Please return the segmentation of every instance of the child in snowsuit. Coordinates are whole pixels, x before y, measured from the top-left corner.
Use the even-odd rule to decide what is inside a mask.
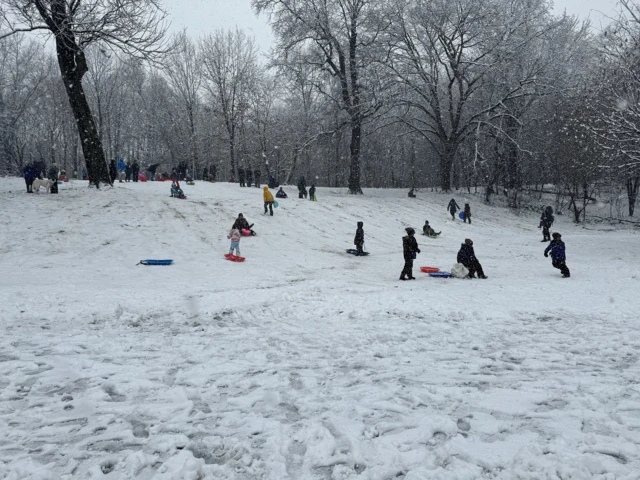
[[[364,237],[363,222],[357,222],[357,228],[354,240],[354,244],[356,247],[357,253],[356,251],[356,256],[360,256],[364,255],[363,247],[364,243]]]
[[[464,217],[463,221],[466,223],[468,219],[469,224],[471,224],[471,211],[469,203],[465,203],[464,212]]]
[[[547,206],[544,210],[542,214],[540,219],[540,223],[538,228],[543,228],[543,238],[542,242],[546,242],[551,240],[550,235],[550,229],[555,219],[553,215],[553,210],[551,206]]]
[[[566,258],[565,245],[561,238],[561,234],[556,232],[552,235],[553,239],[544,251],[544,256],[548,257],[549,252],[551,252],[552,266],[560,270],[563,278],[570,278],[570,272],[566,264]]]
[[[407,236],[403,236],[403,255],[405,262],[403,269],[400,276],[400,280],[411,280],[415,279],[412,274],[413,262],[417,253],[421,253],[414,235],[415,235],[415,231],[412,227],[406,228]]]
[[[264,211],[265,214],[267,214],[267,208],[269,209],[271,217],[272,215],[273,217],[273,208],[274,198],[270,191],[269,191],[267,186],[264,186],[263,189]]]
[[[278,198],[282,198],[284,199],[288,198],[287,194],[286,193],[281,186],[276,194],[277,199]]]
[[[235,250],[237,256],[241,256],[239,245],[240,244],[241,236],[239,229],[233,228],[227,236],[231,241],[229,252],[229,254],[233,255]]]
[[[423,234],[430,237],[434,237],[438,236],[442,232],[435,232],[435,231],[430,225],[428,221],[429,220],[425,220],[425,224],[423,227]]]
[[[475,255],[473,247],[473,241],[470,239],[465,239],[465,242],[462,244],[457,256],[457,262],[463,264],[469,271],[467,278],[474,278],[477,271],[478,278],[485,279],[489,278],[484,273],[481,265]]]
[[[184,198],[186,198],[177,180],[173,180],[171,187],[171,197]]]
[[[457,205],[456,200],[452,198],[447,207],[451,215],[453,220],[455,220],[455,213],[461,208]]]
[[[316,201],[316,197],[315,195],[316,189],[314,185],[313,184],[309,190],[309,199],[312,201]]]

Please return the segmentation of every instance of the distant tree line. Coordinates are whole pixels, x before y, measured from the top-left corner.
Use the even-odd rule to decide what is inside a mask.
[[[268,59],[261,58],[254,39],[241,30],[216,31],[195,40],[184,33],[168,39],[162,6],[155,0],[34,0],[6,0],[0,10],[0,173],[19,174],[26,163],[37,161],[55,162],[70,175],[86,171],[96,186],[108,182],[107,161],[121,157],[142,165],[160,163],[160,171],[186,164],[198,179],[215,171],[219,182],[237,178],[237,168],[259,169],[286,184],[302,175],[319,185],[348,188],[351,193],[361,193],[363,187],[407,187],[482,192],[487,202],[499,194],[515,209],[530,195],[554,194],[571,209],[577,222],[585,218],[586,206],[598,196],[624,197],[628,215],[633,215],[640,183],[640,0],[621,0],[617,18],[601,33],[574,17],[553,15],[547,0],[305,0],[252,0],[255,11],[268,14],[276,41]],[[41,32],[55,40],[55,53],[43,48],[42,38],[24,32]]]

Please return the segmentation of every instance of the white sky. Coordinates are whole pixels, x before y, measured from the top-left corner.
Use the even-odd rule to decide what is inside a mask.
[[[246,30],[254,36],[261,51],[267,53],[271,44],[272,36],[265,17],[257,18],[251,8],[251,0],[164,0],[164,6],[168,11],[173,31],[178,31],[186,28],[191,37],[198,37],[211,32],[218,28],[228,29],[238,26]],[[612,16],[616,6],[617,0],[555,0],[555,11],[560,14],[565,8],[568,14],[576,14],[585,19],[590,18],[595,28],[599,28],[606,20],[602,14]]]

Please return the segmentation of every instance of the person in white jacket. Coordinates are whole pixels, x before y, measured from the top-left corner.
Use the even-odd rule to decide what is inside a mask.
[[[231,241],[230,247],[229,254],[233,255],[235,250],[237,256],[241,256],[239,245],[240,244],[241,236],[240,230],[237,228],[233,228],[227,236]]]

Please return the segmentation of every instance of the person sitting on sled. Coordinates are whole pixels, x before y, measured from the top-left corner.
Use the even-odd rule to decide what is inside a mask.
[[[186,198],[181,188],[180,187],[178,180],[173,180],[171,187],[171,197],[175,197],[183,199]]]
[[[288,197],[286,193],[283,189],[284,188],[280,187],[276,194],[276,198],[286,199]]]
[[[253,223],[250,225],[241,212],[239,214],[232,227],[232,229],[237,229],[246,236],[251,235],[256,235],[252,230]]]
[[[465,239],[465,242],[462,244],[457,256],[457,262],[465,266],[469,271],[467,278],[475,278],[476,272],[479,279],[485,279],[489,278],[485,275],[482,267],[474,252],[473,243],[472,239]]]
[[[229,254],[234,255],[234,249],[236,256],[241,256],[239,245],[240,246],[241,234],[238,228],[233,228],[227,236],[231,241],[229,252]]]
[[[438,236],[442,232],[435,232],[435,230],[429,225],[429,221],[425,219],[425,224],[423,227],[423,234],[430,237],[434,237]]]

